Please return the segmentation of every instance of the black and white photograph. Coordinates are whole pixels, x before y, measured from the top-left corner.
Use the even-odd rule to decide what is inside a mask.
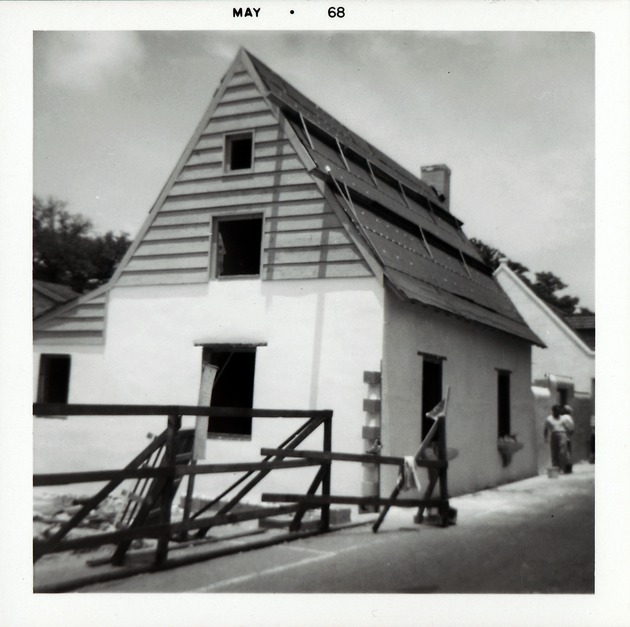
[[[599,350],[628,340],[615,326],[627,311],[626,222],[614,223],[627,192],[628,124],[616,110],[603,123],[603,54],[612,48],[597,19],[526,27],[501,19],[492,28],[424,26],[420,11],[408,25],[401,4],[398,27],[355,19],[364,3],[342,5],[271,3],[283,26],[251,28],[267,9],[220,3],[232,26],[214,28],[209,3],[194,27],[194,7],[181,27],[162,19],[122,20],[117,6],[98,27],[98,11],[68,28],[63,20],[32,20],[29,63],[30,174],[20,188],[23,238],[11,244],[25,265],[20,281],[27,343],[21,346],[20,432],[27,456],[20,532],[30,544],[19,557],[31,605],[88,600],[99,606],[99,624],[355,625],[623,624],[629,614],[599,594],[628,577],[615,568],[615,553],[601,531],[625,527],[627,493],[612,489],[628,459],[612,469],[608,444],[629,431],[610,422],[610,387],[617,387],[615,420],[623,420],[623,360],[602,360]],[[204,618],[191,611],[217,603],[227,613]],[[627,98],[627,60],[620,66],[618,94]],[[300,12],[323,11],[308,31]],[[540,605],[540,616],[521,614],[520,603]],[[623,145],[618,154],[601,140],[617,135]],[[612,2],[623,15],[628,4]]]

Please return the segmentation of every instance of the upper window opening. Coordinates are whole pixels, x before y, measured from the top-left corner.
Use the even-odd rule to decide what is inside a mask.
[[[68,355],[56,355],[42,354],[40,358],[39,380],[38,384],[37,401],[43,403],[56,403],[67,404],[69,388],[71,363],[71,357]]]
[[[251,170],[253,167],[253,132],[234,134],[226,136],[225,155],[225,168],[227,172],[234,171]]]
[[[252,218],[219,219],[216,223],[215,233],[216,265],[216,277],[239,276],[259,276],[261,259],[262,217]]]

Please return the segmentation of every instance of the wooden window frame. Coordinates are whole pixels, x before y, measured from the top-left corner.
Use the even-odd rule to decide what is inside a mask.
[[[231,212],[219,213],[212,216],[211,221],[210,244],[210,271],[209,276],[210,280],[227,281],[225,280],[254,279],[261,279],[264,263],[265,213],[258,211],[256,212],[239,213]],[[219,229],[220,222],[228,222],[254,219],[261,219],[260,255],[259,270],[257,274],[223,275],[218,275]]]
[[[255,172],[255,150],[256,142],[254,129],[244,129],[246,130],[233,131],[225,133],[223,137],[223,174],[230,175],[249,174]],[[243,139],[247,137],[251,137],[251,168],[232,169],[230,166],[231,156],[231,142],[234,140]]]

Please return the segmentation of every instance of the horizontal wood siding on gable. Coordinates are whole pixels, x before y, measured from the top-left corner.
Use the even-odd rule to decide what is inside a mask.
[[[238,71],[232,78],[213,114],[155,216],[142,241],[116,283],[122,286],[207,282],[209,278],[212,220],[215,215],[261,213],[265,216],[262,279],[370,276],[370,272],[336,216],[327,206],[320,191],[298,156],[285,132],[247,73]],[[225,173],[223,164],[225,133],[254,130],[254,171]]]
[[[106,299],[107,295],[103,294],[89,301],[74,306],[53,318],[48,322],[37,321],[34,331],[34,344],[44,344],[60,345],[69,344],[94,345],[103,344],[104,338]]]

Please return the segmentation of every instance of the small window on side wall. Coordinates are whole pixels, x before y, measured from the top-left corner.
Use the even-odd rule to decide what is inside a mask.
[[[40,363],[37,398],[37,401],[41,403],[57,403],[66,404],[68,400],[71,364],[71,357],[68,355],[46,354],[42,354],[40,358]]]
[[[215,221],[213,232],[213,236],[215,255],[214,260],[215,270],[215,277],[255,277],[260,275],[262,236],[262,229],[263,221],[262,217],[251,217],[239,218],[220,218]]]
[[[236,134],[226,135],[225,140],[225,156],[224,163],[226,172],[253,170],[253,132],[245,132]]]
[[[510,382],[510,371],[498,370],[497,376],[498,424],[498,436],[502,437],[511,435],[511,405]]]

